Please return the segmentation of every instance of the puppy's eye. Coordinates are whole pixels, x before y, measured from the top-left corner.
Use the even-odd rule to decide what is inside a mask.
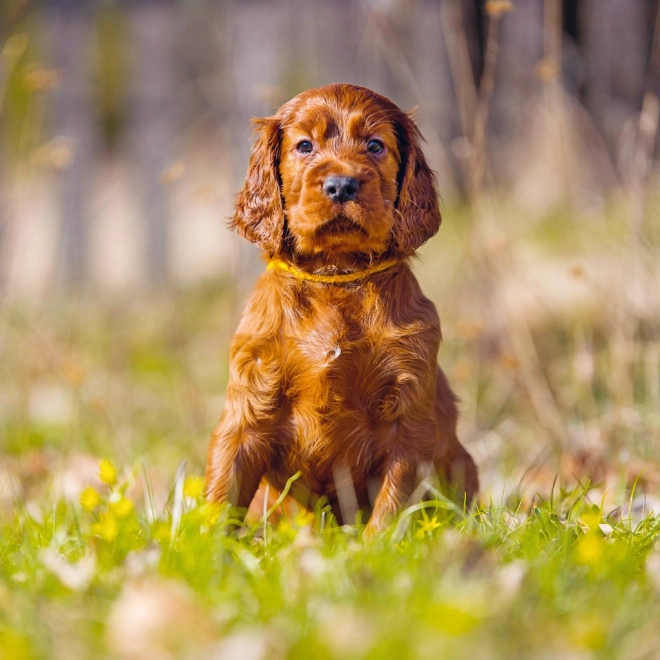
[[[381,153],[383,151],[384,147],[383,143],[378,140],[370,140],[367,145],[367,149],[370,153],[377,154]]]
[[[312,142],[305,140],[306,141],[301,141],[297,146],[296,148],[298,152],[303,153],[308,153],[312,152],[313,148]]]

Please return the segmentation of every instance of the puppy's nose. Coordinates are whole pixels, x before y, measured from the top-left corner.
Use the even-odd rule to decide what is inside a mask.
[[[323,189],[326,195],[334,202],[342,203],[355,199],[359,188],[359,183],[354,177],[340,176],[328,176],[323,184]]]

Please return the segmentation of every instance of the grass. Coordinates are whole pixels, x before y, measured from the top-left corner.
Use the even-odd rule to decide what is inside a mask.
[[[590,498],[589,488],[555,493],[553,500],[514,510],[491,503],[469,513],[448,510],[441,501],[408,516],[373,543],[363,542],[358,528],[336,526],[320,511],[281,518],[273,524],[260,522],[228,534],[229,511],[202,501],[200,477],[182,479],[183,488],[173,487],[168,504],[162,512],[128,498],[132,481],[143,478],[131,472],[119,477],[112,463],[104,460],[99,467],[100,486],[85,488],[79,502],[43,501],[38,505],[20,506],[0,527],[0,650],[6,658],[95,657],[166,658],[222,657],[359,658],[473,657],[652,658],[660,641],[657,622],[660,611],[660,555],[656,549],[660,520],[651,516],[634,523],[627,515],[611,518]]]
[[[265,522],[258,511],[242,530],[227,532],[232,513],[201,501],[202,476],[209,432],[223,407],[228,347],[238,309],[228,283],[131,300],[85,297],[54,300],[37,308],[15,302],[2,307],[0,319],[0,418],[3,454],[0,458],[0,658],[427,658],[655,658],[660,644],[660,571],[658,497],[660,478],[660,356],[652,283],[657,275],[658,234],[650,216],[642,262],[628,245],[625,216],[615,202],[599,220],[559,210],[532,220],[507,201],[495,227],[478,223],[462,208],[445,209],[446,224],[415,264],[423,286],[440,311],[445,339],[439,358],[463,403],[460,436],[479,463],[484,490],[478,509],[466,513],[439,501],[407,510],[400,521],[374,542],[363,541],[360,527],[337,527],[322,506],[310,513],[288,506]],[[639,312],[623,282],[645,292],[646,307]]]
[[[365,542],[360,525],[338,527],[321,504],[314,513],[278,507],[265,523],[258,511],[240,531],[227,531],[234,513],[202,501],[202,476],[208,434],[222,407],[227,367],[227,345],[237,318],[229,287],[222,283],[150,300],[67,299],[34,308],[13,304],[3,307],[0,340],[0,408],[4,453],[0,460],[0,658],[464,658],[655,658],[660,644],[660,519],[658,515],[658,354],[653,317],[635,320],[635,331],[621,345],[616,311],[624,294],[613,290],[607,299],[572,300],[573,288],[594,286],[594,242],[577,240],[585,232],[578,219],[560,215],[531,227],[510,215],[501,267],[492,271],[486,298],[479,270],[488,266],[469,254],[470,232],[460,227],[461,209],[445,213],[453,220],[415,266],[425,287],[440,309],[446,339],[439,358],[463,401],[461,436],[479,463],[484,489],[475,511],[461,511],[440,500],[412,507],[381,538]],[[566,296],[546,297],[540,314],[532,305],[507,307],[505,291],[513,279],[521,297],[534,283],[525,253],[553,274],[553,285],[567,277]],[[605,236],[596,256],[617,269],[621,267]],[[499,304],[516,322],[502,327]]]

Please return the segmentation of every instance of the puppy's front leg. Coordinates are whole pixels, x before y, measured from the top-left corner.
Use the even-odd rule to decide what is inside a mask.
[[[272,344],[258,336],[252,337],[237,332],[232,343],[229,380],[227,388],[225,407],[219,424],[211,438],[206,467],[206,495],[209,500],[221,502],[229,501],[232,505],[242,508],[248,507],[273,457],[273,439],[280,410],[279,402],[280,386],[280,364]],[[250,318],[247,314],[242,321],[249,325]]]
[[[371,517],[365,529],[365,535],[371,537],[382,531],[392,522],[408,501],[414,491],[417,480],[418,456],[401,452],[393,456],[390,460],[385,471],[381,488],[376,498]]]
[[[228,502],[239,508],[248,508],[256,492],[269,463],[271,452],[270,443],[262,434],[253,429],[239,430],[231,426],[224,417],[211,437],[206,472],[206,495],[209,500],[220,502]]]

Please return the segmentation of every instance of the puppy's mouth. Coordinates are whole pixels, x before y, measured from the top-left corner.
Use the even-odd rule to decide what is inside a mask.
[[[360,233],[367,237],[367,233],[362,226],[350,218],[343,215],[340,215],[326,222],[317,230],[317,234],[329,234],[339,236],[345,234],[351,234]]]

